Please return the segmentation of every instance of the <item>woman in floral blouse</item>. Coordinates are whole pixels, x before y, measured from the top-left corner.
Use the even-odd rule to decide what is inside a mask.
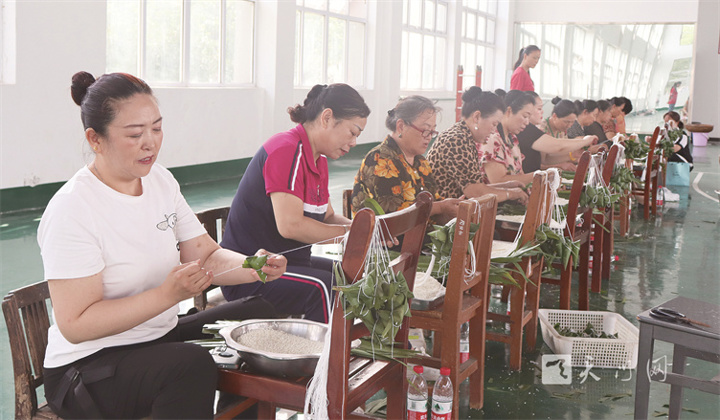
[[[500,123],[497,127],[497,132],[493,134],[481,148],[482,153],[481,164],[490,183],[509,181],[518,181],[524,184],[532,182],[533,173],[524,173],[522,166],[523,156],[516,135],[525,129],[529,122],[530,116],[535,110],[534,106],[535,102],[533,97],[524,92],[512,89],[505,97],[506,107]]]
[[[352,196],[353,214],[363,208],[365,199],[370,198],[375,199],[386,213],[401,210],[413,204],[417,195],[422,191],[428,191],[433,194],[435,200],[430,214],[437,222],[450,220],[456,216],[459,198],[443,199],[439,194],[429,163],[423,156],[431,140],[437,135],[436,126],[436,118],[439,110],[430,99],[420,96],[411,96],[401,100],[388,114],[385,125],[391,132],[382,143],[367,153],[355,178]]]

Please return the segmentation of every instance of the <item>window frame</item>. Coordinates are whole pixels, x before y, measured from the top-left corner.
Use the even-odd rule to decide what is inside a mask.
[[[436,60],[437,52],[438,38],[444,42],[444,54],[447,58],[449,49],[453,49],[454,45],[450,45],[451,38],[449,32],[451,26],[450,0],[403,0],[403,6],[401,26],[401,67],[407,71],[400,71],[400,91],[444,91],[448,89],[449,83],[446,60]],[[434,56],[432,57],[433,69],[429,77],[433,80],[431,88],[422,87],[426,75],[421,64],[420,69],[420,86],[409,86],[407,67],[411,55],[410,51],[404,48],[406,37],[409,45],[411,33],[419,35],[421,40],[420,63],[422,63],[427,59],[424,54],[425,50],[425,41],[428,37],[432,38]],[[419,26],[412,25],[409,18],[410,10],[407,6],[411,1],[414,6],[421,5]],[[437,4],[445,5],[445,25],[444,32],[437,31]],[[433,29],[425,29],[426,11],[426,2],[433,2]],[[442,72],[436,76],[437,69]]]
[[[190,82],[190,76],[191,62],[190,45],[192,21],[191,16],[192,0],[178,0],[182,4],[181,47],[181,65],[179,81],[172,82],[147,79],[147,29],[148,25],[147,18],[147,12],[148,0],[138,0],[138,19],[137,70],[138,76],[159,87],[255,87],[256,76],[257,54],[256,42],[257,38],[257,0],[235,0],[252,4],[253,10],[252,22],[253,26],[252,30],[253,36],[251,47],[252,51],[250,55],[252,60],[250,81],[224,83],[226,69],[225,62],[225,54],[227,49],[226,24],[227,0],[219,0],[220,15],[218,68],[218,82]]]
[[[460,34],[459,38],[460,46],[460,63],[463,67],[464,72],[473,72],[467,74],[468,77],[463,79],[463,90],[475,84],[475,68],[480,65],[482,70],[482,77],[481,82],[484,87],[488,81],[492,81],[494,76],[493,72],[497,46],[496,41],[497,36],[498,10],[497,0],[483,1],[485,5],[485,10],[481,9],[481,2],[474,2],[475,6],[473,8],[467,0],[463,0],[457,4],[460,9]],[[475,65],[469,69],[465,68],[464,52],[467,45],[472,45],[475,49]],[[475,24],[475,37],[471,38],[467,37],[467,16],[470,14],[474,16]],[[483,40],[479,40],[477,36],[478,28],[477,23],[479,17],[485,18],[485,35]],[[483,57],[482,64],[478,64],[477,51],[479,47],[483,47],[486,55]],[[488,26],[489,21],[493,21],[492,41],[488,40]],[[488,56],[492,56],[492,60],[488,60]],[[470,76],[472,76],[472,81],[470,84]]]
[[[330,18],[345,20],[345,40],[344,75],[342,83],[348,83],[350,52],[350,22],[361,23],[364,27],[363,42],[364,46],[362,68],[362,79],[360,83],[352,83],[355,88],[361,89],[367,87],[368,75],[368,56],[369,22],[368,16],[370,12],[369,4],[365,4],[366,12],[364,18],[330,11],[329,2],[327,2],[324,10],[307,7],[304,0],[302,6],[296,3],[295,14],[296,23],[295,34],[295,52],[293,80],[293,87],[299,89],[310,88],[316,84],[328,84],[328,41]],[[303,84],[303,60],[305,56],[303,34],[304,36],[305,13],[311,13],[323,16],[323,64],[321,68],[321,80],[308,85]]]

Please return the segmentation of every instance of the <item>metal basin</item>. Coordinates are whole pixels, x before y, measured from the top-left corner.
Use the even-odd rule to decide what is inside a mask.
[[[250,331],[259,329],[272,330],[277,330],[315,341],[324,342],[328,326],[325,324],[307,320],[293,319],[262,319],[244,321],[237,325],[223,328],[219,332],[225,340],[228,346],[236,350],[252,371],[282,377],[295,377],[312,376],[321,353],[303,354],[290,354],[274,353],[251,348],[240,344],[240,337]]]

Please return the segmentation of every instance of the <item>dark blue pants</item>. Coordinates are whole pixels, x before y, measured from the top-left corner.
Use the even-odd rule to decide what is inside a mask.
[[[259,282],[229,286],[222,286],[223,296],[229,301],[255,295],[259,295],[275,306],[276,311],[281,314],[294,315],[305,315],[305,319],[325,323],[329,322],[329,312],[333,294],[332,289],[333,283],[332,260],[319,257],[311,257],[310,263],[306,265],[296,265],[288,264],[286,273],[277,280],[266,283]]]

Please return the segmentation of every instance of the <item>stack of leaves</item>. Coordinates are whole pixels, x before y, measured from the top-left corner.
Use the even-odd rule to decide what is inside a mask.
[[[598,185],[594,186],[590,185],[585,185],[579,200],[579,205],[585,207],[590,206],[601,209],[609,206],[616,202],[619,198],[621,194],[612,194],[609,188],[603,185]]]
[[[618,166],[611,177],[609,186],[612,192],[621,195],[627,192],[631,191],[633,184],[638,182],[637,178],[633,174],[632,170],[624,166]]]
[[[432,276],[437,279],[444,279],[448,276],[450,259],[454,240],[456,219],[454,219],[445,225],[433,225],[433,230],[428,233],[431,243],[430,251],[436,257],[436,262],[433,268]],[[469,236],[469,241],[472,241],[480,225],[471,222]]]
[[[687,135],[684,130],[680,128],[675,128],[677,129],[668,130],[662,137],[658,142],[658,149],[662,150],[664,158],[669,158],[674,152],[673,148],[676,141],[684,135]]]
[[[561,261],[563,267],[567,267],[572,255],[573,266],[577,267],[579,259],[579,250],[580,248],[579,241],[573,241],[558,232],[558,231],[551,229],[545,222],[538,227],[536,234],[536,240],[539,245],[537,253],[542,255],[545,260],[545,264],[546,269],[551,267],[557,261]]]
[[[554,328],[560,335],[565,337],[584,338],[618,339],[618,333],[612,334],[608,334],[601,330],[603,329],[596,329],[592,324],[588,322],[584,330],[577,330],[570,328],[561,326],[561,323],[555,323]]]
[[[507,200],[503,202],[498,204],[498,208],[497,213],[504,215],[524,215],[526,211],[526,206],[522,205],[517,201],[511,200]]]
[[[630,137],[626,139],[624,144],[625,148],[625,157],[628,159],[645,159],[649,151],[649,145],[641,140]]]
[[[348,284],[339,263],[335,263],[334,269],[337,286],[333,288],[340,292],[345,316],[351,320],[360,319],[372,334],[372,347],[381,348],[385,346],[392,347],[394,337],[400,328],[404,317],[410,315],[409,301],[413,296],[402,273],[395,274],[388,264],[388,260],[383,258],[371,249],[369,256],[369,263],[363,277],[353,283]]]

